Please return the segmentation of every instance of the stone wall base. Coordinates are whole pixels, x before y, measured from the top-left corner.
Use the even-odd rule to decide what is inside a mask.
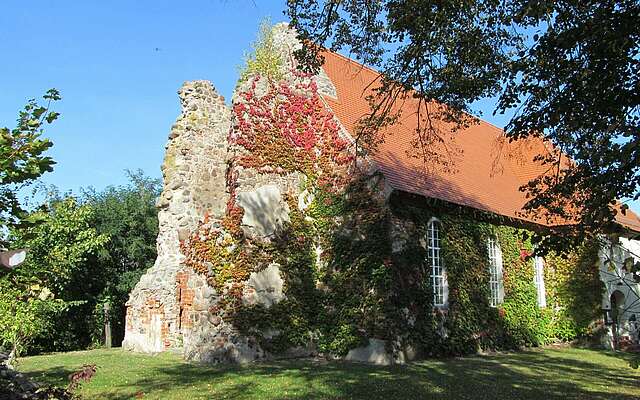
[[[386,349],[387,342],[379,339],[369,339],[369,345],[352,349],[343,360],[350,361],[363,362],[378,365],[386,366],[391,365],[404,364],[407,362],[415,360],[418,358],[418,352],[415,348],[407,346],[401,350],[396,354],[393,354]]]

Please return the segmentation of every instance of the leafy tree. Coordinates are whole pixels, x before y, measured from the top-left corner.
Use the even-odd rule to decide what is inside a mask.
[[[68,289],[71,283],[83,284],[74,280],[78,280],[77,272],[86,269],[83,273],[87,276],[96,272],[84,267],[97,256],[98,252],[103,249],[108,240],[108,236],[99,234],[94,226],[94,212],[90,206],[79,204],[75,198],[70,196],[65,198],[52,200],[46,210],[39,210],[34,212],[43,222],[35,226],[14,231],[14,245],[30,249],[23,270],[39,277],[56,293],[61,293]],[[86,281],[84,275],[80,280]]]
[[[344,50],[364,63],[382,70],[381,82],[370,98],[372,111],[362,122],[358,139],[373,145],[379,138],[375,134],[381,126],[394,122],[403,110],[397,104],[412,96],[419,100],[416,142],[423,156],[445,163],[441,158],[444,134],[432,121],[442,119],[454,122],[458,127],[474,123],[472,103],[483,98],[497,96],[496,113],[513,112],[513,117],[504,130],[510,140],[539,135],[552,144],[554,148],[537,159],[548,168],[547,174],[520,188],[530,196],[524,211],[531,218],[577,217],[575,227],[555,237],[557,247],[581,241],[585,234],[598,232],[612,227],[617,210],[625,211],[626,206],[616,207],[617,199],[640,199],[639,155],[640,151],[640,26],[637,22],[640,5],[636,0],[563,1],[510,1],[353,0],[335,1],[289,0],[287,12],[305,45],[296,55],[307,69],[318,68],[320,44],[334,50]],[[576,209],[583,210],[578,216],[572,215]],[[541,243],[540,248],[553,243]]]
[[[123,339],[125,303],[129,293],[140,277],[153,263],[156,257],[155,243],[158,231],[158,222],[155,202],[160,192],[160,181],[146,177],[141,171],[128,172],[130,182],[127,186],[109,187],[99,192],[93,189],[84,190],[79,199],[69,196],[61,196],[54,190],[49,190],[50,198],[42,208],[31,213],[29,217],[41,220],[39,224],[12,230],[12,246],[29,248],[26,262],[6,276],[4,280],[23,281],[20,298],[26,299],[32,285],[48,289],[59,306],[56,314],[46,315],[44,306],[50,304],[21,302],[20,306],[41,306],[42,312],[36,314],[34,309],[31,317],[40,329],[28,331],[36,337],[21,346],[29,352],[75,350],[102,343],[104,322],[103,306],[106,301],[111,304],[111,322],[114,343],[118,344]],[[1,307],[8,315],[10,302]],[[9,299],[14,295],[7,293]]]
[[[73,197],[51,200],[42,209],[32,212],[30,216],[40,221],[37,225],[11,230],[12,246],[29,248],[26,262],[1,279],[28,282],[34,282],[50,291],[54,297],[65,304],[64,313],[58,316],[47,314],[43,311],[55,309],[39,303],[32,303],[43,307],[33,308],[30,321],[41,327],[28,332],[40,335],[32,341],[32,349],[63,350],[81,347],[87,344],[86,334],[90,321],[87,317],[91,312],[95,295],[101,288],[104,275],[97,262],[99,253],[103,251],[109,239],[106,235],[99,234],[95,228],[94,213],[90,206],[81,204]],[[30,290],[31,286],[22,285],[22,299],[31,298],[24,290]],[[20,307],[30,307],[29,301],[22,301]],[[11,302],[0,306],[11,307]],[[47,319],[46,323],[42,323],[41,318]]]
[[[59,113],[50,110],[51,103],[61,99],[59,92],[55,89],[49,89],[43,97],[47,105],[39,105],[34,99],[30,100],[18,116],[17,125],[14,129],[0,128],[0,227],[26,221],[22,220],[26,215],[17,197],[17,191],[32,182],[46,172],[52,171],[52,167],[55,163],[52,158],[43,154],[53,145],[50,140],[42,137],[44,126],[53,122],[59,117]]]
[[[70,305],[59,299],[55,299],[51,291],[37,283],[37,278],[31,277],[27,278],[11,273],[0,278],[0,326],[4,327],[0,331],[0,346],[10,349],[8,364],[13,364],[15,360],[30,343],[35,338],[45,333],[54,327],[55,318]]]
[[[239,69],[240,75],[238,83],[244,82],[253,74],[258,73],[262,76],[278,81],[283,78],[283,74],[282,69],[284,62],[276,48],[276,44],[274,40],[271,20],[268,18],[261,21],[258,36],[255,42],[252,44],[253,52],[244,56],[245,60],[245,65]]]
[[[92,333],[94,342],[99,342],[102,337],[101,327],[103,319],[102,307],[104,302],[111,302],[111,322],[114,343],[118,344],[124,338],[124,325],[125,305],[129,294],[144,272],[153,265],[156,257],[156,240],[158,233],[158,221],[155,203],[161,191],[161,181],[144,176],[142,171],[127,171],[130,182],[127,186],[109,187],[100,193],[92,189],[84,190],[84,202],[93,209],[96,231],[110,238],[98,262],[104,276],[104,286],[98,297],[94,314],[95,324]]]
[[[17,196],[17,191],[32,182],[46,172],[51,171],[54,161],[43,153],[52,146],[51,141],[41,137],[45,124],[50,124],[58,118],[59,114],[50,110],[51,103],[61,99],[58,90],[50,89],[43,97],[47,106],[40,106],[34,99],[30,100],[18,116],[16,129],[0,128],[0,251],[5,246],[4,239],[7,227],[15,229],[20,226],[24,227],[37,220],[28,216],[21,206]],[[0,280],[0,347],[11,348],[9,363],[13,363],[15,359],[34,338],[48,329],[57,314],[64,310],[70,304],[58,299],[54,299],[53,294],[36,275],[22,273],[22,268],[15,271],[7,271],[3,269]]]

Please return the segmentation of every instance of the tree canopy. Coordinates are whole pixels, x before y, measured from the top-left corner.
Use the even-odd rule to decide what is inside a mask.
[[[101,290],[94,293],[94,328],[91,334],[95,343],[101,341],[101,325],[103,321],[102,305],[108,301],[111,306],[111,322],[114,343],[118,346],[124,337],[125,305],[131,291],[144,272],[153,265],[157,255],[156,240],[158,233],[158,213],[155,203],[161,192],[161,180],[146,177],[141,170],[127,172],[129,184],[121,186],[111,186],[99,192],[92,189],[84,190],[83,203],[92,208],[94,215],[94,225],[99,233],[110,238],[98,261],[98,265],[101,271]]]
[[[152,265],[156,257],[155,241],[157,236],[158,222],[155,202],[160,190],[159,181],[144,176],[141,171],[127,173],[131,183],[121,186],[110,186],[101,191],[86,188],[81,196],[61,195],[54,189],[41,207],[29,213],[29,218],[39,220],[37,224],[11,228],[9,238],[11,246],[29,249],[25,263],[0,276],[0,318],[16,328],[0,334],[0,346],[16,346],[16,350],[29,352],[77,350],[104,343],[104,303],[110,303],[113,341],[117,344],[123,339],[125,305],[129,293],[144,271]]]
[[[356,0],[331,1],[289,0],[287,12],[305,45],[296,55],[306,68],[317,68],[322,62],[319,50],[324,46],[335,51],[345,51],[360,61],[381,71],[382,77],[371,98],[371,113],[361,121],[361,135],[365,138],[380,127],[393,122],[399,115],[391,105],[404,96],[415,96],[422,100],[427,112],[417,117],[421,120],[416,133],[422,145],[428,147],[442,142],[442,134],[431,121],[436,118],[452,121],[461,127],[474,122],[474,102],[483,98],[497,98],[495,112],[513,114],[504,134],[511,140],[540,135],[551,144],[549,153],[539,156],[549,172],[521,188],[529,198],[524,210],[525,215],[538,218],[569,217],[573,210],[581,209],[573,230],[563,235],[563,240],[578,241],[587,233],[595,233],[612,227],[617,210],[625,211],[626,206],[616,207],[616,200],[640,199],[639,151],[640,95],[640,4],[635,0],[611,1],[536,1],[510,0],[506,1]]]
[[[29,216],[37,219],[39,223],[32,226],[11,230],[10,238],[12,246],[29,249],[25,263],[1,277],[0,282],[13,282],[15,289],[22,293],[21,297],[0,305],[0,313],[12,314],[9,310],[22,307],[29,318],[19,324],[32,323],[41,328],[29,330],[30,334],[23,337],[21,345],[33,343],[37,347],[50,350],[72,349],[76,339],[86,335],[93,298],[102,287],[103,270],[97,262],[100,252],[104,250],[109,237],[98,232],[94,226],[95,216],[90,206],[80,204],[74,197],[52,199]],[[57,318],[50,304],[52,300],[69,306],[57,310],[64,313],[61,318]],[[50,296],[41,299],[39,293],[32,293],[34,284],[44,289]],[[42,306],[38,308],[28,308],[32,304]],[[52,313],[39,312],[44,308]],[[41,301],[33,303],[37,297]],[[7,343],[11,338],[3,338]],[[12,285],[6,284],[2,287],[8,287]]]
[[[0,227],[23,222],[27,212],[21,207],[17,194],[19,189],[29,184],[46,172],[52,171],[55,163],[52,158],[43,154],[54,144],[48,139],[42,137],[45,125],[50,124],[59,117],[59,113],[50,110],[51,103],[61,99],[59,92],[55,89],[49,89],[43,97],[46,105],[40,105],[35,99],[29,100],[23,110],[19,112],[16,128],[10,129],[6,127],[0,129]]]

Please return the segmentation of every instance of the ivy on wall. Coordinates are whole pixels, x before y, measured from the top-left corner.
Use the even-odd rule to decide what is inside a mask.
[[[263,173],[302,174],[308,194],[326,193],[328,197],[323,197],[323,206],[340,194],[349,178],[348,169],[352,159],[347,150],[348,142],[340,136],[338,126],[332,114],[323,105],[315,83],[308,74],[290,70],[291,80],[276,80],[270,75],[255,71],[239,89],[233,106],[234,126],[228,141],[238,149],[227,170],[227,187],[230,193],[225,216],[219,221],[205,217],[198,230],[180,245],[182,252],[186,257],[185,264],[207,277],[207,281],[221,297],[219,303],[209,311],[234,325],[240,332],[257,338],[263,348],[276,353],[292,347],[306,345],[312,341],[322,342],[326,336],[321,328],[321,322],[329,317],[317,311],[324,309],[326,295],[317,288],[316,246],[317,228],[298,209],[296,193],[287,194],[291,219],[271,238],[246,237],[241,225],[244,211],[238,204],[236,195],[238,168],[251,168]],[[269,308],[259,305],[243,304],[247,280],[253,272],[258,272],[272,264],[277,264],[285,282],[283,290],[286,298]]]
[[[352,159],[348,147],[349,142],[340,136],[338,124],[333,115],[323,104],[315,82],[308,74],[293,70],[290,73],[294,80],[282,80],[278,82],[258,75],[249,80],[248,89],[238,93],[239,100],[233,106],[235,126],[229,137],[229,143],[238,145],[245,151],[237,156],[233,163],[245,167],[254,168],[263,173],[273,172],[281,174],[299,172],[306,176],[309,186],[321,186],[326,190],[335,190],[344,187],[349,178],[343,166],[348,165]]]
[[[449,291],[449,301],[446,314],[442,316],[442,324],[447,334],[433,342],[417,342],[430,354],[461,354],[474,352],[480,349],[506,349],[524,346],[537,346],[556,341],[565,341],[592,333],[592,322],[600,318],[599,309],[603,287],[598,275],[597,262],[597,246],[593,243],[587,243],[562,257],[553,254],[546,257],[545,272],[547,307],[539,308],[537,298],[537,292],[534,282],[533,248],[529,238],[531,234],[525,229],[483,221],[483,218],[474,218],[446,207],[410,207],[397,197],[391,203],[402,217],[419,223],[412,240],[416,242],[425,236],[425,228],[428,220],[435,215],[441,222],[441,240],[443,259],[447,272]],[[503,262],[504,302],[497,307],[489,307],[489,261],[486,243],[490,237],[497,238],[501,249]]]
[[[541,345],[556,340],[568,340],[590,333],[589,324],[598,317],[601,287],[596,266],[597,248],[588,244],[569,253],[568,258],[550,255],[546,264],[547,308],[539,309],[533,275],[532,247],[527,231],[495,219],[423,200],[409,202],[397,192],[388,199],[384,197],[382,175],[360,176],[350,169],[353,160],[335,118],[323,103],[311,76],[292,70],[286,79],[275,79],[269,73],[272,63],[261,66],[255,63],[242,84],[233,107],[235,126],[228,140],[240,149],[228,168],[227,184],[230,194],[226,215],[220,222],[205,217],[202,226],[181,246],[187,265],[205,276],[221,298],[210,312],[231,323],[243,334],[256,338],[263,349],[275,353],[312,343],[319,351],[340,356],[374,338],[386,340],[389,350],[397,351],[410,346],[428,355],[448,355],[472,353],[482,349],[502,349]],[[237,205],[235,167],[251,168],[263,173],[302,173],[306,192],[313,199],[305,210],[299,211],[297,193],[288,194],[290,221],[268,240],[245,237],[241,224],[243,209]],[[434,309],[429,266],[426,262],[426,228],[432,216],[441,220],[442,255],[448,278],[449,295],[447,309]],[[248,277],[274,263],[278,264],[283,278],[285,299],[269,307],[242,303]],[[489,266],[487,238],[496,237],[503,254],[504,302],[497,307],[489,306]]]
[[[231,322],[240,332],[257,338],[263,348],[276,353],[298,346],[314,343],[319,351],[344,356],[349,350],[367,344],[367,337],[387,340],[390,350],[399,350],[409,345],[431,355],[451,355],[472,353],[480,350],[509,349],[571,339],[590,333],[590,323],[598,318],[601,286],[595,266],[597,248],[587,245],[570,253],[568,257],[548,256],[545,264],[548,308],[539,308],[533,277],[533,261],[525,255],[533,251],[525,230],[503,225],[494,225],[434,207],[410,207],[394,196],[387,204],[370,178],[352,182],[343,194],[319,191],[308,210],[301,212],[290,198],[291,220],[269,244],[242,249],[248,256],[245,264],[227,256],[223,263],[208,256],[208,263],[221,266],[208,270],[211,282],[234,301],[221,302],[221,316]],[[278,262],[285,283],[284,292],[286,299],[270,308],[259,305],[243,305],[241,301],[242,290],[231,290],[235,284],[247,279],[250,272],[259,270],[271,262]],[[434,215],[440,219],[444,265],[447,271],[449,291],[448,307],[443,312],[433,308],[431,282],[426,262],[425,240],[427,223]],[[487,239],[492,236],[498,239],[503,255],[504,301],[499,307],[489,307],[489,272]],[[393,226],[403,226],[404,245],[399,252],[392,249]],[[244,265],[243,273],[236,275],[229,273],[229,260],[239,266]],[[322,249],[320,257],[315,256],[318,248]]]
[[[555,254],[547,255],[548,266],[544,272],[548,302],[548,306],[558,311],[552,316],[551,323],[555,334],[559,339],[568,340],[578,336],[584,336],[593,334],[596,327],[591,323],[598,318],[601,312],[601,305],[603,288],[598,269],[594,267],[594,260],[598,259],[599,242],[591,240],[567,255],[563,256]]]

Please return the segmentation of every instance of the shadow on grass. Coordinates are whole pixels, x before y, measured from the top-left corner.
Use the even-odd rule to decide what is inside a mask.
[[[56,366],[45,369],[36,371],[28,372],[23,372],[23,374],[36,382],[44,382],[60,387],[66,387],[69,383],[69,375],[77,371],[61,366]]]
[[[613,356],[597,352],[599,360],[580,356],[566,356],[561,352],[532,351],[513,354],[429,361],[413,363],[406,366],[378,367],[368,365],[338,362],[297,361],[251,364],[247,366],[205,366],[190,364],[163,365],[148,369],[136,379],[129,377],[127,384],[116,384],[98,398],[114,400],[129,399],[137,392],[145,393],[143,398],[212,398],[243,399],[266,398],[289,399],[454,399],[589,399],[600,400],[611,399],[630,400],[640,398],[639,374],[628,368],[614,368],[599,362]],[[32,373],[36,377],[43,374],[65,377],[69,373],[60,367]]]

